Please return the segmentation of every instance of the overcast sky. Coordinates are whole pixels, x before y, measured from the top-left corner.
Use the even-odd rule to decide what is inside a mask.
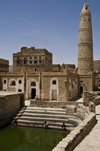
[[[23,46],[27,46],[28,48],[34,46],[37,48],[45,48],[49,51],[53,53],[53,63],[56,64],[60,64],[64,63],[69,64],[75,64],[77,67],[78,51],[78,33],[80,18],[80,14],[82,9],[85,2],[85,0],[0,0],[0,58],[8,59],[11,66],[13,58],[12,56],[14,52],[15,53],[16,53],[21,50],[19,49]],[[95,61],[96,60],[100,59],[100,4],[100,0],[87,0],[88,4],[89,4],[92,16],[93,39],[94,57]]]

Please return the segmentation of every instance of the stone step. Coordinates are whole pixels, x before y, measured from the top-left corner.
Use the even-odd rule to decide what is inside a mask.
[[[25,127],[23,126],[27,127],[36,128],[34,127],[39,128],[46,128],[41,125],[33,125],[35,126],[28,124],[19,123],[16,125],[21,126]],[[49,124],[48,128],[45,129],[54,129],[59,130],[63,130],[65,129],[61,129],[63,128],[59,126],[50,126]],[[65,128],[67,129],[66,130],[71,131],[75,128],[70,126]]]
[[[38,113],[43,114],[41,113],[52,114],[63,115],[67,115],[66,112],[51,111],[45,110],[46,111],[42,110],[33,110],[29,109],[31,110],[26,109],[25,112],[30,113]]]
[[[25,112],[21,115],[31,117],[36,117],[49,118],[59,118],[59,119],[61,118],[66,119],[71,118],[74,119],[72,118],[77,119],[77,117],[69,115],[65,114],[67,115],[63,115],[49,114],[43,114],[33,113],[29,113]],[[19,116],[21,114],[16,115]]]
[[[26,110],[36,110],[49,111],[54,111],[57,112],[55,111],[60,112],[66,112],[66,109],[56,108],[46,108],[34,107],[27,107]]]
[[[46,122],[50,121],[55,122],[60,122],[64,123],[68,122],[68,117],[67,119],[63,119],[62,117],[62,119],[56,118],[48,118],[44,117],[46,118],[42,117],[33,117],[21,116],[20,119],[23,120],[36,121],[48,121]]]
[[[26,124],[30,124],[34,126],[36,125],[40,125],[44,126],[44,121],[40,122],[41,121],[37,121],[23,120],[19,120],[17,121],[18,125],[20,123]],[[62,127],[62,124],[64,123],[59,122],[61,123],[52,122],[48,122],[48,126],[58,126]],[[74,127],[73,124],[65,123],[66,125],[66,127]]]

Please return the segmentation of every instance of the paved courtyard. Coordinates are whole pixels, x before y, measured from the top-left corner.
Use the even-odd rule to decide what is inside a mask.
[[[99,104],[96,108],[96,113],[97,123],[93,129],[89,134],[90,135],[87,135],[83,141],[73,150],[76,151],[100,151],[100,106]]]

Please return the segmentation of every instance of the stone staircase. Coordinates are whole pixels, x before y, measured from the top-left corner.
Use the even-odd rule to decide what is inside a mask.
[[[72,116],[72,114],[68,114],[66,113],[66,109],[56,108],[48,108],[32,107],[24,107],[17,115],[15,119],[17,119],[17,125],[22,126],[27,126],[36,127],[45,128],[45,120],[48,126],[48,128],[58,129],[62,129],[63,122],[64,124],[65,122],[66,128],[66,129],[70,131],[74,129],[73,128],[77,126],[82,120],[79,116],[73,114]]]

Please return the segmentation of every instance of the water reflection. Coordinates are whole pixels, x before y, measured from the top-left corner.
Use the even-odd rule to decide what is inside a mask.
[[[30,128],[25,127],[7,127],[0,130],[0,150],[3,151],[51,151],[61,139],[67,136],[68,132],[66,131],[49,130],[47,129]]]

